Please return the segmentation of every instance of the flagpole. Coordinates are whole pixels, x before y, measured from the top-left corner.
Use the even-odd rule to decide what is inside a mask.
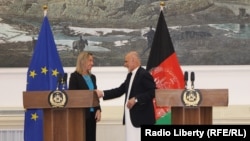
[[[165,8],[165,3],[166,2],[162,1],[160,3],[160,11],[163,11],[164,6]]]
[[[47,16],[47,12],[48,8],[47,5],[44,5],[43,7],[44,13],[44,17]]]

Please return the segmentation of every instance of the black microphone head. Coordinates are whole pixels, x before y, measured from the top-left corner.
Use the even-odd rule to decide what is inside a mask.
[[[195,76],[194,72],[191,72],[191,81],[194,81],[195,80]]]
[[[184,73],[184,80],[187,81],[188,81],[188,72],[186,70]]]
[[[64,73],[63,80],[65,83],[67,80],[67,73]]]
[[[61,82],[62,78],[62,76],[60,72],[58,75],[58,79],[57,79],[59,83]]]

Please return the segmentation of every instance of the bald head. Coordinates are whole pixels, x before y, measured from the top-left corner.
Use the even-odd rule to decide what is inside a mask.
[[[137,66],[141,65],[141,63],[138,53],[136,51],[132,51],[128,53],[127,56],[134,61],[134,62]]]
[[[129,72],[133,71],[133,70],[141,65],[141,63],[138,53],[136,51],[132,51],[128,53],[127,53],[125,57],[124,66],[128,68]]]

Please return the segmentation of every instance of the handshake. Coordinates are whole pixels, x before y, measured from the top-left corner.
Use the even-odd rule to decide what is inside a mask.
[[[97,90],[94,90],[96,93],[98,97],[98,98],[102,98],[104,96],[104,92],[101,90],[95,89]]]
[[[133,108],[133,107],[138,101],[136,97],[133,97],[129,99],[126,104],[126,107],[129,109]],[[104,92],[101,90],[96,90],[98,89],[94,90],[98,97],[99,98],[105,97],[104,96]]]

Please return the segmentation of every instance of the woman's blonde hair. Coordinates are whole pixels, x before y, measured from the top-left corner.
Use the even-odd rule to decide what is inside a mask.
[[[84,69],[83,67],[84,67],[87,62],[89,57],[92,56],[93,56],[93,54],[85,51],[81,52],[80,52],[77,58],[76,67],[76,71],[81,74],[82,74],[82,73]],[[89,69],[87,73],[90,74],[91,74],[90,70]]]

